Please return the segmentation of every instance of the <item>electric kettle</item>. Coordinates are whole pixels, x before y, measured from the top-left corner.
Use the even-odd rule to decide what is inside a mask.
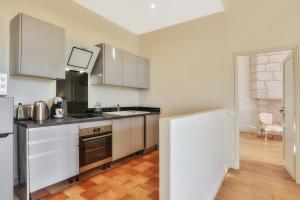
[[[48,107],[46,102],[42,101],[38,101],[34,103],[33,108],[33,121],[42,122],[48,119],[49,112]]]

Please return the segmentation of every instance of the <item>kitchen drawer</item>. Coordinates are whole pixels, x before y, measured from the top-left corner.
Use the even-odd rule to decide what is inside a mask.
[[[61,137],[65,137],[73,135],[79,135],[79,131],[78,124],[73,124],[69,125],[64,125],[45,127],[41,128],[37,128],[29,129],[29,142],[37,141],[42,140],[47,140]]]
[[[29,142],[28,145],[28,154],[29,156],[46,153],[48,152],[55,151],[59,149],[67,148],[71,148],[78,147],[79,143],[79,137],[76,135],[70,135],[72,136],[64,137],[59,137],[51,139],[45,140],[40,140],[36,142]]]
[[[30,156],[28,160],[29,174],[29,190],[31,193],[56,183],[62,181],[79,174],[79,159],[78,155],[79,153],[79,149],[74,147],[75,148],[71,148],[59,149],[60,150],[45,153],[34,156]]]

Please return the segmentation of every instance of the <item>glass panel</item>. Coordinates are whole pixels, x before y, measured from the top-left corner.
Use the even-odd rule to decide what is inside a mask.
[[[80,166],[82,166],[90,164],[112,156],[112,137],[110,136],[106,137],[105,137],[87,141],[81,141],[80,158]]]

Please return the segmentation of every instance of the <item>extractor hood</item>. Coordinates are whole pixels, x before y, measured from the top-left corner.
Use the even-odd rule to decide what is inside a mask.
[[[97,58],[100,51],[100,48],[90,44],[73,39],[67,39],[66,46],[66,71],[71,70],[90,73],[91,72]]]

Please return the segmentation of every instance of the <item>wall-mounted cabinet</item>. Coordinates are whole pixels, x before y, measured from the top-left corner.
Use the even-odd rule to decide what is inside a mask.
[[[120,86],[136,88],[141,88],[145,89],[149,88],[150,84],[150,77],[149,73],[150,61],[146,59],[122,50],[116,48],[106,44],[96,45],[101,48],[101,51],[96,62],[91,74],[91,83],[95,85],[101,84],[108,85]]]
[[[104,45],[104,52],[105,56],[104,63],[104,82],[105,84],[114,85],[122,85],[123,79],[122,81],[123,71],[123,66],[122,62],[123,58],[123,53],[122,51],[118,49],[108,45]]]
[[[138,85],[138,56],[135,55],[127,52],[123,52],[123,86],[133,87],[137,87]]]
[[[138,57],[138,88],[142,88],[147,89],[145,88],[150,88],[150,61],[147,59],[140,57]]]
[[[65,30],[62,28],[24,14],[19,14],[11,20],[10,25],[10,74],[20,76],[30,76],[54,79],[65,79],[65,73],[64,65],[65,55]]]

